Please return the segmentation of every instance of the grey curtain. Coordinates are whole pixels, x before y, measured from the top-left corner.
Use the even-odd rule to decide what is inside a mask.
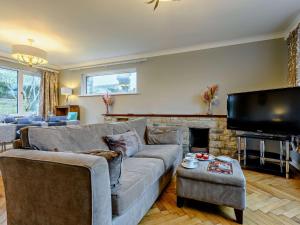
[[[59,93],[58,84],[58,73],[48,71],[44,71],[42,75],[41,86],[40,107],[40,114],[45,118],[47,118],[49,113],[54,113],[55,108],[58,104],[58,97]]]
[[[296,86],[300,86],[300,38],[300,23],[297,28],[291,32],[287,40],[288,46],[288,82],[289,86],[295,87]]]

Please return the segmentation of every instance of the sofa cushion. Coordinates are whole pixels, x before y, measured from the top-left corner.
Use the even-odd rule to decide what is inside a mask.
[[[120,180],[120,185],[112,189],[112,209],[113,215],[122,215],[135,204],[136,200],[140,198],[150,185],[156,182],[164,173],[164,165],[163,161],[159,159],[147,158],[126,158],[123,162],[122,176]]]
[[[135,131],[128,131],[130,132],[122,133],[123,134],[109,135],[104,137],[110,149],[116,151],[122,151],[124,156],[126,157],[130,157],[135,154],[140,150],[142,149],[142,146],[141,141],[138,135]]]
[[[32,123],[32,120],[31,119],[27,117],[22,117],[24,118],[20,118],[16,119],[18,125],[19,124],[24,124],[28,125]]]
[[[110,126],[112,127],[114,135],[115,134],[121,134],[130,131],[136,130],[136,131],[140,138],[142,142],[142,144],[145,144],[145,139],[146,129],[147,119],[145,118],[141,118],[139,119],[131,120],[127,122],[125,122],[111,123]]]
[[[122,164],[123,156],[122,152],[118,151],[97,150],[91,150],[93,151],[84,152],[82,153],[86,154],[98,156],[103,157],[107,160],[109,168],[110,182],[111,188],[118,186],[120,182],[119,181],[121,176]]]
[[[147,129],[146,133],[147,140],[147,144],[151,145],[158,144],[181,144],[182,129],[180,127],[168,126],[164,127],[154,126],[148,126]]]
[[[113,134],[111,128],[106,124],[95,124],[93,125],[76,126],[60,127],[30,127],[28,131],[28,135],[30,146],[35,149],[49,151],[77,152],[88,151],[96,149],[110,150],[102,137]]]
[[[49,117],[47,122],[55,122],[66,121],[67,120],[67,116],[51,116]]]
[[[163,160],[165,168],[165,171],[169,170],[173,165],[175,163],[181,152],[181,147],[178,145],[144,145],[144,146],[143,150],[135,154],[134,157],[139,158],[154,158]]]

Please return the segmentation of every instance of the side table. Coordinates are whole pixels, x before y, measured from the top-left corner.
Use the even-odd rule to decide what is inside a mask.
[[[243,159],[243,165],[246,166],[247,164],[247,139],[255,139],[260,141],[260,165],[264,165],[266,161],[270,160],[279,162],[280,166],[281,174],[283,171],[283,166],[285,162],[285,168],[286,178],[289,179],[289,174],[290,152],[290,137],[286,136],[280,136],[261,134],[245,133],[243,134],[238,134],[237,137],[238,160],[240,163]],[[265,157],[265,141],[267,140],[277,141],[279,142],[280,152],[280,158],[279,160],[275,159],[272,159]],[[283,159],[283,156],[285,150],[285,159]],[[243,158],[242,160],[241,153],[242,151],[243,153]]]

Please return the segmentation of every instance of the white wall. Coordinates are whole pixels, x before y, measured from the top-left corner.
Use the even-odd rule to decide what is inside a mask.
[[[89,72],[136,67],[138,74],[138,86],[139,94],[135,95],[123,95],[115,97],[115,103],[113,107],[113,113],[174,113],[184,114],[205,113],[206,109],[201,100],[200,96],[207,86],[214,84],[218,84],[220,88],[219,93],[220,104],[213,109],[216,114],[226,114],[226,97],[228,93],[281,87],[286,86],[286,75],[287,71],[286,60],[287,50],[285,41],[282,39],[273,40],[240,45],[211,49],[179,54],[150,58],[145,62],[134,64],[101,68],[97,68],[74,71],[68,70],[62,71],[60,78],[60,87],[64,86],[74,88],[75,94],[71,99],[73,104],[79,104],[81,108],[81,115],[82,123],[90,123],[101,122],[103,118],[101,114],[105,113],[105,108],[100,97],[79,97],[80,91],[80,75]],[[63,96],[60,101],[64,101]]]

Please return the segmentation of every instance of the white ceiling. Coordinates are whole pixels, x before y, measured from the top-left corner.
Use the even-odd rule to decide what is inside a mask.
[[[158,9],[154,13],[152,6],[144,4],[147,0],[19,0],[2,0],[0,10],[0,53],[10,53],[11,44],[26,43],[27,38],[35,38],[35,45],[48,51],[49,57],[49,63],[63,68],[81,65],[88,62],[132,55],[158,52],[216,43],[248,38],[281,36],[300,13],[300,0],[185,0],[161,3]]]

